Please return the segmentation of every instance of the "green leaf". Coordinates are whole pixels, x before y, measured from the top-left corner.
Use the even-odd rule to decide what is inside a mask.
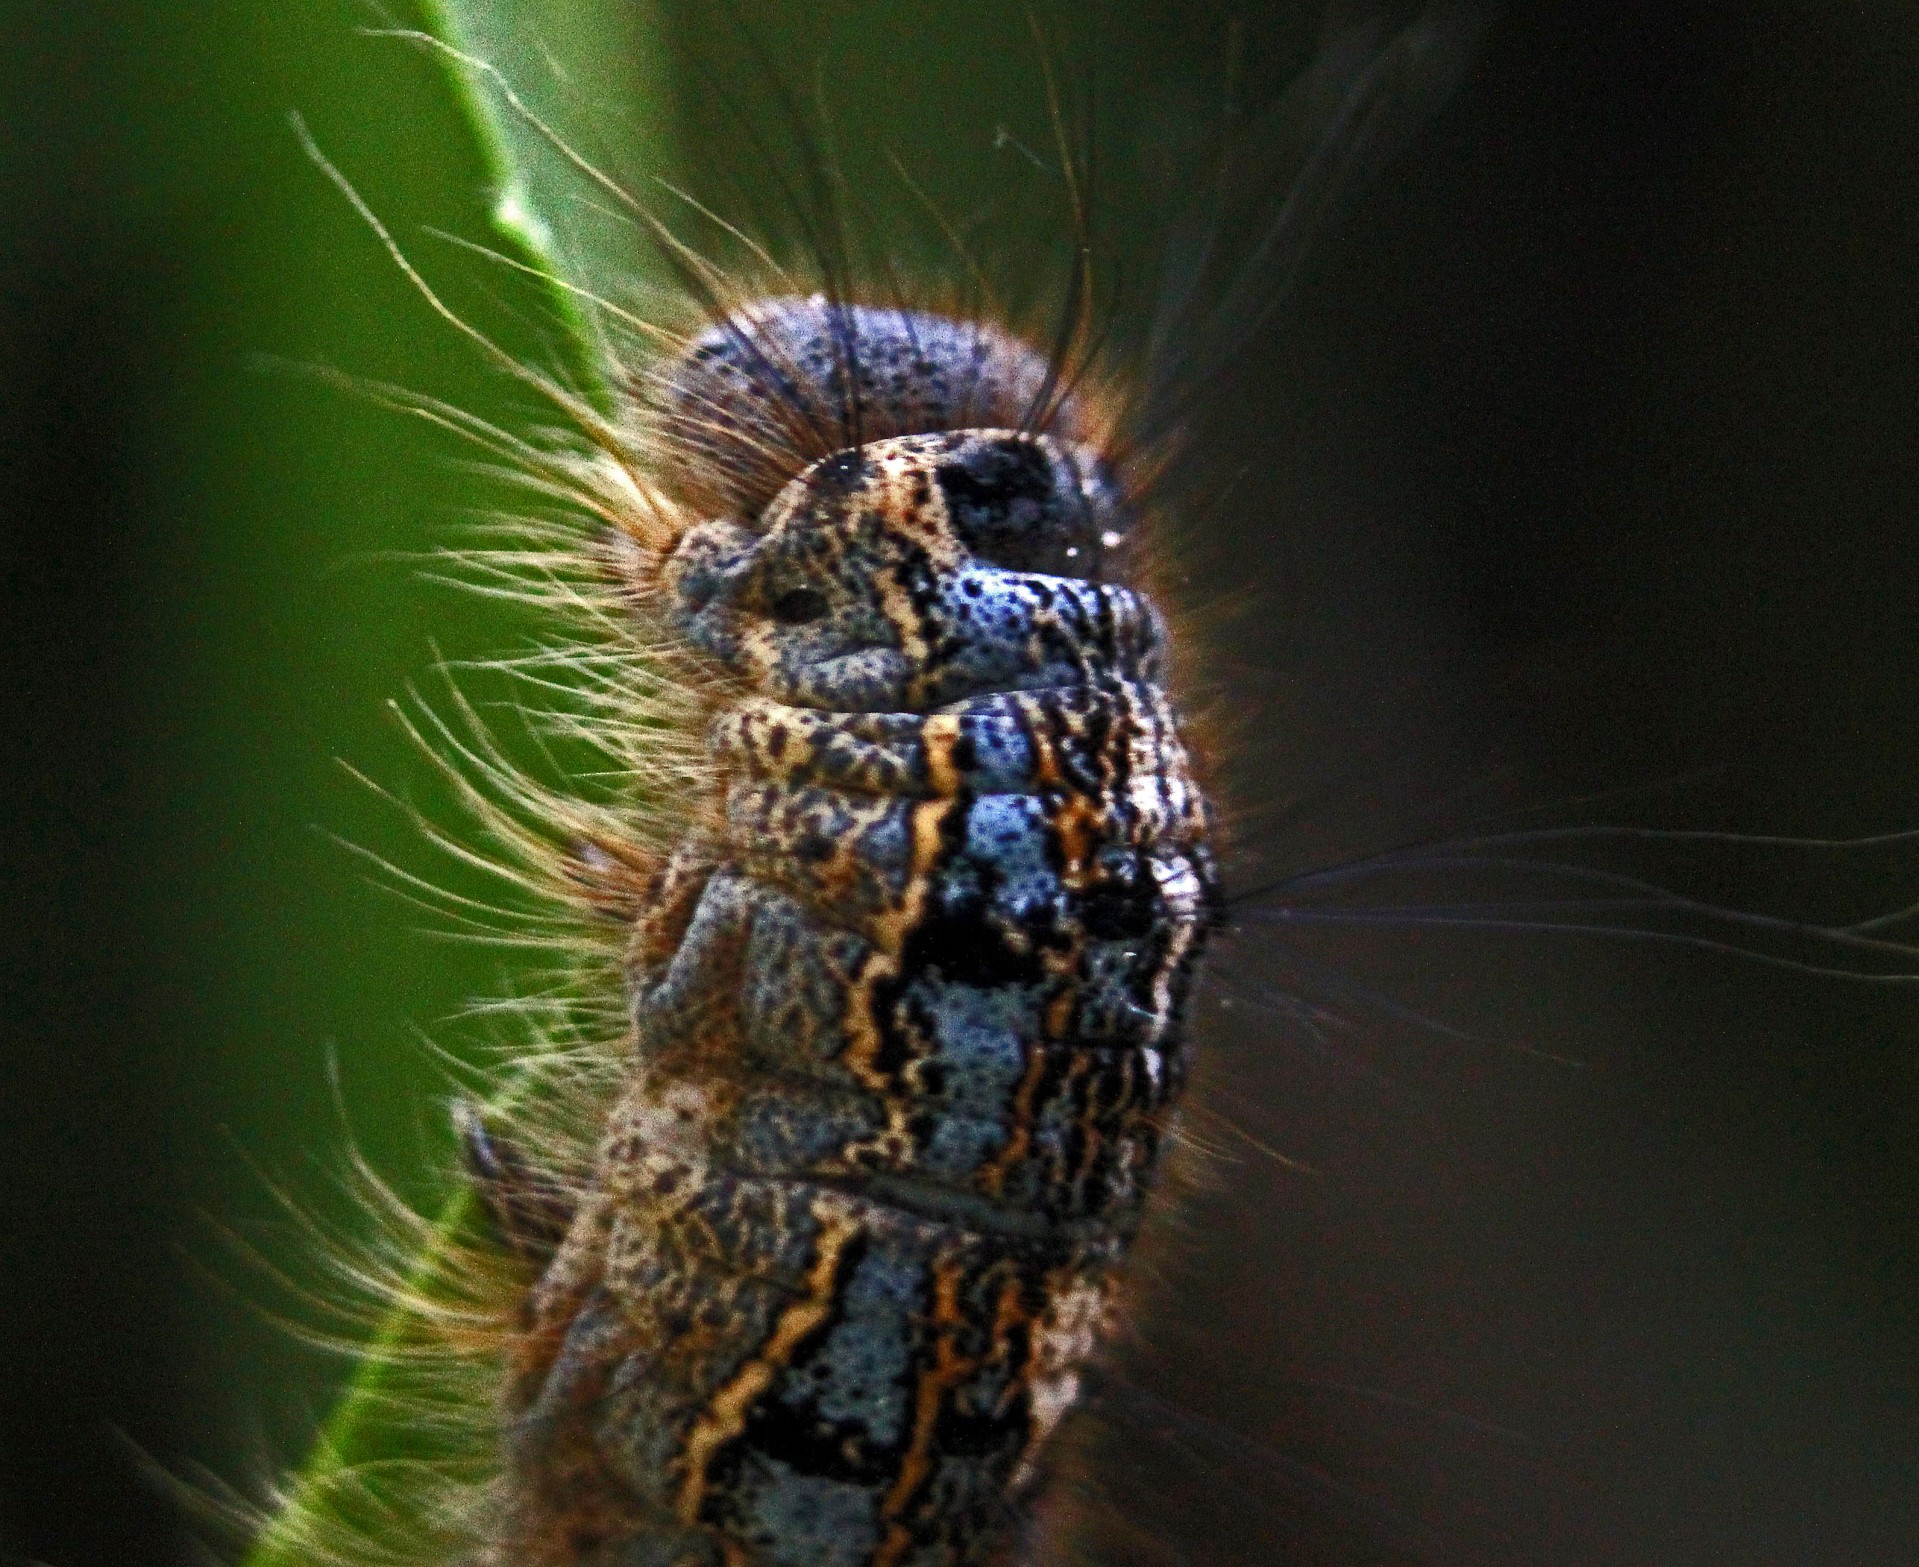
[[[370,1498],[351,1482],[355,1475],[381,1466],[441,1458],[431,1438],[395,1413],[406,1397],[396,1358],[415,1332],[411,1314],[395,1309],[369,1341],[365,1356],[324,1425],[306,1462],[289,1483],[286,1503],[261,1531],[242,1567],[313,1567],[309,1538],[366,1518]],[[424,1294],[436,1289],[443,1259],[456,1239],[481,1219],[478,1201],[470,1191],[461,1191],[447,1203],[437,1225],[439,1244],[423,1250],[410,1283]]]
[[[587,294],[618,295],[630,290],[645,254],[617,200],[583,176],[575,160],[583,160],[629,191],[666,171],[668,135],[661,51],[648,25],[647,8],[595,0],[523,0],[518,5],[474,0],[422,0],[425,32],[446,46],[432,51],[445,68],[491,179],[491,218],[503,255],[545,279],[549,307],[563,334],[555,346],[565,371],[599,400],[605,399],[604,370],[584,303]]]
[[[546,361],[537,364],[604,405],[609,385],[584,296],[617,294],[630,287],[643,248],[532,117],[615,178],[630,183],[663,170],[666,146],[657,61],[644,10],[583,0],[495,3],[484,0],[421,0],[413,40],[436,64],[439,88],[455,106],[467,143],[445,147],[445,166],[463,173],[477,165],[487,185],[489,246],[532,291]],[[400,1355],[417,1329],[408,1312],[396,1309],[378,1326],[303,1467],[291,1478],[287,1505],[266,1525],[245,1560],[245,1567],[309,1567],[311,1533],[366,1517],[372,1503],[351,1476],[441,1456],[433,1436],[395,1414],[407,1393]],[[481,1220],[476,1198],[463,1189],[446,1202],[431,1241],[414,1262],[410,1284],[425,1295],[437,1293],[454,1244]]]
[[[445,37],[492,67],[522,101],[564,138],[569,148],[630,189],[667,170],[672,161],[665,56],[654,12],[629,0],[428,0],[440,14]],[[631,225],[623,215],[605,212],[606,194],[583,188],[567,157],[531,126],[503,109],[498,93],[482,91],[475,114],[490,121],[520,189],[533,194],[558,243],[557,254],[576,282],[617,284],[636,264]]]

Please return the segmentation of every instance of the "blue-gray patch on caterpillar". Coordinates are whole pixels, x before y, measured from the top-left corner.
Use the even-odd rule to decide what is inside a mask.
[[[937,1078],[923,1072],[921,1080],[934,1082],[941,1102],[958,1112],[1001,1119],[1025,1069],[1027,1042],[1039,1038],[1040,1024],[1035,996],[1028,990],[1012,986],[989,988],[953,983],[929,973],[904,990],[901,1004],[929,1021],[933,1049],[929,1063],[937,1069]]]
[[[737,1481],[740,1515],[738,1535],[756,1548],[755,1562],[767,1567],[857,1567],[870,1560],[879,1537],[878,1498],[871,1487],[799,1472],[776,1459],[757,1453],[746,1462]]]
[[[884,1128],[884,1116],[876,1104],[844,1094],[790,1090],[749,1092],[738,1110],[731,1145],[723,1151],[743,1170],[763,1174],[803,1174],[832,1168],[837,1157],[850,1146],[866,1141]]]
[[[878,1250],[867,1254],[851,1272],[838,1299],[839,1318],[816,1353],[803,1366],[796,1363],[785,1379],[779,1397],[790,1405],[802,1405],[824,1421],[858,1427],[866,1440],[880,1447],[893,1447],[902,1440],[911,1411],[912,1385],[909,1376],[909,1322],[925,1307],[919,1270],[900,1267],[898,1259]]]
[[[967,723],[964,730],[968,746],[966,783],[978,793],[1015,792],[1030,786],[1034,765],[1034,749],[1030,739],[1016,720],[998,715],[980,715]]]
[[[837,1060],[846,1048],[847,979],[858,971],[872,951],[871,944],[857,934],[823,922],[787,893],[767,890],[753,913],[743,969],[745,981],[741,995],[747,1059],[767,1070],[811,1072]],[[842,1069],[821,1074],[838,1083],[850,1080]]]
[[[1032,796],[992,795],[973,801],[967,816],[963,851],[988,880],[992,907],[1019,925],[1050,922],[1064,891],[1053,861],[1050,830],[1043,804]]]

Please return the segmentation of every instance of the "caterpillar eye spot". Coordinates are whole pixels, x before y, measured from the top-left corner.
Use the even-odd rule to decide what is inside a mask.
[[[955,536],[980,561],[1009,570],[1081,577],[1091,576],[1088,565],[1096,565],[1100,535],[1112,512],[1108,494],[1080,477],[1100,465],[1088,455],[1078,455],[1059,443],[1020,434],[980,435],[948,443],[949,459],[938,465],[934,476],[945,501]]]
[[[811,475],[814,487],[825,493],[849,493],[856,489],[866,472],[865,460],[860,450],[851,449],[828,458],[813,467]]]
[[[768,609],[773,619],[782,625],[799,625],[818,620],[827,614],[829,606],[825,595],[817,590],[808,588],[796,588],[779,595]]]

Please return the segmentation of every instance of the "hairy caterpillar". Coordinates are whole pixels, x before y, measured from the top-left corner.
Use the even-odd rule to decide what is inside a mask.
[[[941,317],[817,300],[766,300],[734,312],[666,370],[670,416],[693,424],[702,480],[724,474],[723,503],[633,576],[692,645],[745,688],[720,701],[709,732],[725,803],[660,872],[627,959],[637,1033],[635,1074],[613,1112],[596,1180],[531,1305],[533,1344],[515,1369],[525,1400],[507,1413],[516,1507],[486,1561],[926,1563],[983,1559],[1009,1500],[1071,1403],[1098,1335],[1120,1246],[1136,1227],[1184,1069],[1184,999],[1215,897],[1205,818],[1160,680],[1157,616],[1102,569],[1125,535],[1115,485],[1094,450],[1047,433],[1076,421],[1046,414],[1044,364],[1011,342]],[[782,450],[782,424],[802,407],[838,450],[804,467],[771,498],[744,479]],[[511,1176],[492,1179],[497,1214],[528,1206]]]
[[[1187,1072],[1186,997],[1220,898],[1209,819],[1167,692],[1162,617],[1133,583],[1158,450],[1143,388],[1113,384],[1093,339],[1082,238],[1050,354],[979,316],[856,295],[830,267],[812,295],[779,263],[769,292],[743,289],[695,258],[684,267],[706,320],[616,371],[612,417],[556,390],[586,447],[511,445],[508,454],[595,525],[542,566],[601,633],[591,738],[649,793],[682,779],[637,836],[621,809],[539,798],[482,750],[466,754],[504,805],[469,794],[493,833],[610,934],[630,1033],[526,1064],[508,1104],[462,1111],[469,1171],[513,1260],[500,1329],[499,1475],[442,1519],[449,1558],[489,1565],[930,1567],[1028,1555],[1018,1524],[1107,1331],[1119,1260],[1142,1218]],[[1336,112],[1371,133],[1381,71],[1432,49],[1412,32],[1366,55]],[[525,551],[478,557],[480,569],[528,578]],[[1340,162],[1371,151],[1349,126],[1329,138]],[[1200,374],[1217,366],[1219,345],[1180,344]],[[1232,301],[1242,328],[1271,305]],[[306,1527],[297,1498],[279,1538]],[[473,1264],[461,1288],[501,1272]]]
[[[624,897],[630,899],[631,888],[618,873],[623,870],[633,871],[643,865],[643,861],[622,861],[617,851],[620,846],[618,839],[609,844],[597,844],[598,854],[587,854],[580,857],[588,874],[582,878],[577,866],[571,873],[592,885],[595,898],[604,906],[619,908]],[[524,1230],[522,1238],[529,1247],[538,1244],[542,1225],[540,1183],[515,1183],[510,1173],[505,1173],[499,1187],[508,1197],[502,1207],[530,1211],[534,1217]],[[510,1140],[494,1148],[501,1171],[510,1172],[513,1162]],[[481,1136],[482,1162],[486,1162],[486,1140]],[[592,835],[582,835],[582,842],[594,843]],[[521,1200],[513,1199],[517,1191]]]

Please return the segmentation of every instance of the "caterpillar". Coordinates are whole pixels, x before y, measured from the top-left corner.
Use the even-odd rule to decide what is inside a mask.
[[[506,1472],[436,1519],[457,1561],[979,1560],[1020,1538],[1023,1493],[1038,1490],[1049,1435],[1093,1355],[1111,1268],[1137,1221],[1183,1068],[1179,1015],[1218,892],[1209,819],[1165,691],[1160,619],[1131,585],[1144,461],[1125,451],[1114,393],[1078,382],[1078,342],[1050,354],[976,314],[824,291],[748,289],[721,299],[624,387],[630,400],[588,445],[515,447],[513,459],[610,530],[565,538],[561,596],[605,636],[599,736],[682,808],[650,812],[646,842],[613,812],[493,780],[551,829],[526,847],[551,886],[601,922],[642,1047],[623,1060],[572,1051],[524,1105],[461,1112],[468,1163],[505,1259],[475,1256],[466,1275],[528,1305],[497,1334],[515,1358],[503,1416]],[[972,960],[995,968],[998,1004],[1019,1014],[1035,1090],[1019,1115],[942,1055],[993,1052]],[[900,1350],[912,1375],[874,1373],[885,1312],[922,1335]],[[815,981],[798,1000],[751,981],[772,954]],[[824,1083],[787,1084],[793,1042],[823,1039]],[[851,1329],[854,1301],[891,1301]],[[614,1255],[655,1269],[616,1277]],[[689,1344],[677,1371],[657,1346]]]
[[[590,523],[543,534],[570,608],[588,607],[602,643],[591,738],[656,798],[642,837],[620,810],[537,796],[490,755],[466,753],[506,806],[463,784],[492,834],[610,937],[624,1029],[545,1081],[523,1060],[513,1102],[459,1108],[466,1164],[492,1234],[512,1259],[497,1338],[499,1471],[444,1517],[446,1558],[480,1567],[930,1567],[1012,1559],[1063,1421],[1108,1333],[1121,1261],[1146,1212],[1188,1073],[1188,996],[1222,897],[1209,807],[1169,687],[1166,621],[1143,586],[1152,451],[1116,383],[1103,384],[1074,303],[1050,353],[980,313],[863,298],[830,274],[817,291],[744,289],[696,260],[686,267],[704,319],[611,375],[620,395],[609,418],[555,390],[586,441],[510,447],[508,455]],[[529,579],[525,550],[479,556],[481,568]],[[276,1525],[281,1541],[306,1527],[298,1499]],[[502,1273],[475,1261],[463,1284]]]
[[[973,1561],[1075,1395],[1185,1073],[1184,1002],[1217,897],[1207,816],[1165,692],[1157,612],[1108,573],[1125,531],[1117,484],[1066,409],[1041,425],[1045,363],[1007,339],[944,317],[814,299],[757,301],[701,335],[665,372],[668,423],[690,421],[702,479],[725,475],[719,504],[629,579],[733,682],[708,729],[718,798],[654,882],[626,961],[636,1057],[588,1192],[535,1293],[507,1416],[514,1494],[490,1562],[889,1563]],[[847,410],[819,457],[770,496],[753,483],[797,409]],[[469,1134],[497,1215],[529,1207],[477,1128]]]

